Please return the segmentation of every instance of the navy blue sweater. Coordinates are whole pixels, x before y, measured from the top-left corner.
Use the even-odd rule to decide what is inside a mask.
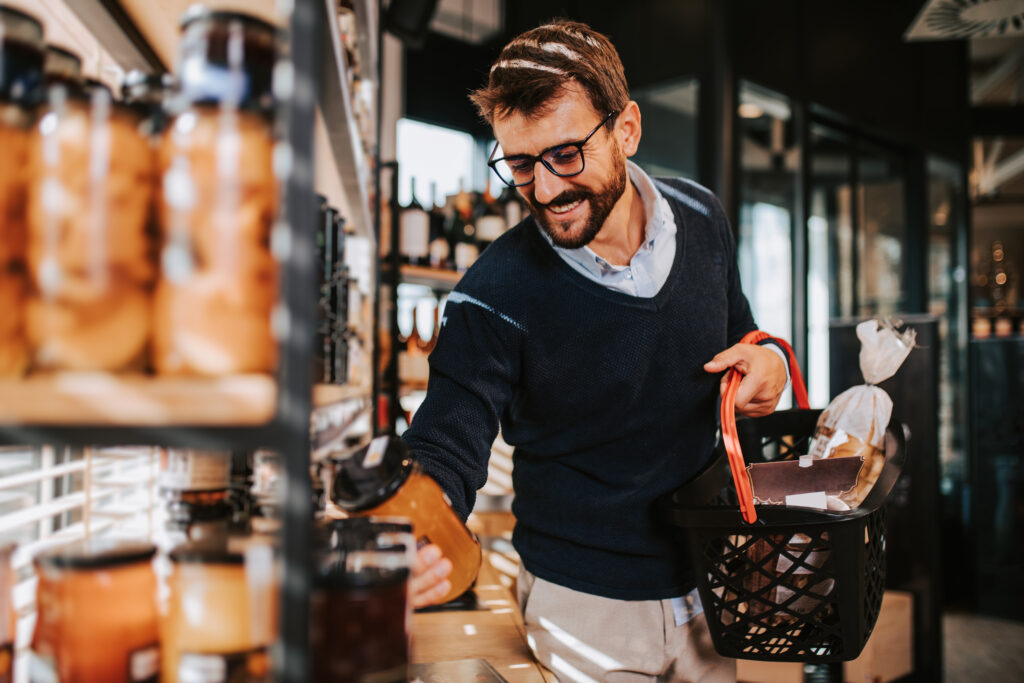
[[[428,394],[404,437],[425,470],[438,481],[463,519],[471,512],[477,491],[486,481],[490,448],[499,428],[514,450],[514,544],[526,568],[535,575],[573,589],[616,599],[662,599],[682,595],[695,585],[685,552],[657,518],[653,501],[689,480],[709,458],[714,444],[719,377],[705,372],[702,365],[756,327],[739,282],[733,238],[718,200],[707,190],[684,181],[666,180],[675,191],[665,192],[677,220],[676,254],[669,277],[656,296],[642,299],[608,289],[576,272],[554,252],[530,217],[490,245],[453,291],[447,303],[437,344],[431,355]]]

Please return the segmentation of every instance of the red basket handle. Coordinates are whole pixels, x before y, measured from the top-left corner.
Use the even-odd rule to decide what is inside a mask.
[[[757,519],[752,491],[736,429],[735,398],[743,375],[731,367],[727,372],[727,384],[722,396],[721,409],[721,425],[722,437],[739,500],[741,515],[746,523],[754,523]],[[752,331],[744,336],[739,342],[755,344],[766,339],[771,339],[781,345],[788,354],[791,380],[798,407],[802,409],[809,408],[807,391],[792,348],[789,344],[762,331]]]

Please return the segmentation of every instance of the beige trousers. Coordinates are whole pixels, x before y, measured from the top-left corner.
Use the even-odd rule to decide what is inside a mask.
[[[670,600],[633,601],[610,599],[572,590],[536,577],[520,566],[517,589],[519,606],[523,614],[528,644],[540,663],[564,683],[628,683],[651,682],[736,683],[736,660],[720,657],[714,650],[703,612],[678,627]]]

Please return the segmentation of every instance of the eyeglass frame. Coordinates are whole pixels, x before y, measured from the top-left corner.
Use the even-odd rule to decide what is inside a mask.
[[[500,145],[496,142],[495,146],[492,150],[487,163],[489,167],[506,186],[514,188],[526,186],[534,182],[536,176],[535,167],[538,161],[543,164],[546,169],[558,177],[573,177],[582,173],[585,168],[585,156],[583,152],[583,148],[590,138],[617,115],[619,111],[611,111],[602,120],[586,137],[581,140],[562,143],[545,148],[539,155],[519,154],[501,157],[497,159],[493,158]],[[564,174],[557,171],[543,158],[546,154],[564,147],[577,147],[581,161],[580,171]],[[496,164],[510,158],[527,160],[532,160],[531,167],[535,170],[528,181],[520,183],[506,181],[496,169]]]

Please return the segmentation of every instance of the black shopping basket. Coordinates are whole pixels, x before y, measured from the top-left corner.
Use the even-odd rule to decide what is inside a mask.
[[[877,620],[884,590],[885,570],[884,504],[903,467],[907,451],[901,424],[890,422],[885,435],[885,464],[870,493],[857,509],[841,512],[789,506],[754,505],[744,465],[737,462],[762,462],[807,452],[820,411],[807,409],[802,379],[789,349],[793,383],[801,409],[780,411],[766,417],[734,421],[736,374],[723,396],[723,438],[710,462],[695,478],[660,502],[665,520],[684,531],[714,646],[719,654],[735,658],[774,661],[825,662],[852,660],[860,654]],[[735,428],[735,440],[731,446],[727,414]]]

